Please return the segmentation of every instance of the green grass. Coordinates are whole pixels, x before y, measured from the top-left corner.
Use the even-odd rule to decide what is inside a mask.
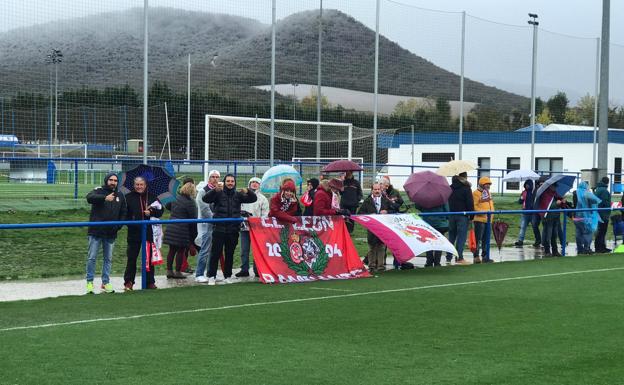
[[[41,300],[0,303],[0,329],[22,326],[167,312],[172,314],[23,330],[1,331],[0,383],[39,384],[106,383],[116,384],[193,383],[239,384],[616,384],[623,379],[621,321],[624,316],[621,289],[624,264],[621,256],[611,255],[434,269],[388,272],[377,278],[274,286],[252,283],[211,287],[199,286],[126,294],[66,297]],[[196,309],[213,310],[179,313]]]

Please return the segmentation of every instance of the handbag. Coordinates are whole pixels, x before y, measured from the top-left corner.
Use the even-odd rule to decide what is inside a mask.
[[[468,244],[469,248],[472,253],[476,253],[477,251],[477,242],[474,227],[471,226],[468,235]]]

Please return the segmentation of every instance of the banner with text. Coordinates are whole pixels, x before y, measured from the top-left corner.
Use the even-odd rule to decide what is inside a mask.
[[[352,216],[351,218],[372,232],[390,249],[397,260],[401,263],[408,261],[412,258],[428,251],[436,250],[448,252],[457,255],[457,251],[447,238],[424,221],[417,214],[401,214],[393,215],[362,215]]]
[[[306,282],[322,280],[348,279],[366,277],[370,276],[359,257],[348,232],[343,218],[339,216],[332,216],[308,217],[297,217],[297,223],[292,224],[280,222],[273,217],[249,218],[250,236],[254,260],[258,270],[260,281],[264,283],[277,283]]]

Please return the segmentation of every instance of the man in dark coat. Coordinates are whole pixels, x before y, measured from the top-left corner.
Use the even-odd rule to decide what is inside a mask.
[[[213,216],[214,219],[221,218],[241,218],[241,203],[254,203],[257,199],[256,194],[246,188],[236,191],[236,183],[234,175],[228,173],[225,177],[224,182],[220,182],[215,188],[208,191],[202,198],[205,203],[214,203]],[[224,255],[225,259],[224,273],[225,283],[234,283],[231,279],[232,273],[234,251],[238,242],[240,227],[240,222],[232,221],[234,222],[217,222],[214,226],[212,243],[209,262],[208,279],[208,285],[215,285],[219,254],[225,249]]]
[[[453,176],[451,186],[452,192],[448,201],[450,212],[465,212],[474,211],[474,202],[470,183],[468,182],[466,173],[460,173],[459,175]],[[467,239],[468,226],[472,216],[458,214],[449,216],[449,240],[455,247],[458,253],[457,264],[470,264],[463,257],[463,249]],[[447,264],[451,262],[452,255],[447,254]]]
[[[117,234],[121,226],[90,226],[88,229],[88,237],[89,243],[86,270],[87,294],[92,294],[94,289],[93,281],[95,273],[96,257],[101,244],[103,252],[102,283],[101,288],[106,294],[115,292],[110,283],[110,275],[112,264],[112,259],[113,249]],[[89,221],[94,222],[120,221],[125,219],[127,209],[125,197],[121,194],[117,192],[118,180],[118,176],[114,173],[110,173],[105,176],[103,185],[96,188],[87,194],[86,199],[91,206]]]
[[[160,218],[165,211],[155,194],[148,191],[147,181],[142,177],[136,177],[133,182],[133,190],[126,195],[127,209],[127,220],[148,220],[153,217]],[[138,256],[141,251],[141,225],[129,225],[128,229],[127,263],[124,275],[124,291],[131,291],[135,282]],[[150,268],[147,274],[147,289],[156,289],[154,274],[154,267],[150,263]],[[153,242],[153,234],[151,225],[147,225],[147,229],[146,238],[147,242]]]
[[[600,217],[603,221],[598,223],[598,228],[595,239],[595,253],[608,253],[612,250],[606,247],[606,240],[605,240],[609,222],[610,210],[599,211]],[[602,201],[598,204],[598,208],[611,208],[611,194],[608,189],[609,183],[610,181],[608,177],[603,177],[600,182],[596,184],[595,195]]]
[[[350,214],[355,214],[363,197],[362,189],[359,181],[354,178],[352,171],[347,171],[343,183],[343,190],[341,193],[341,198],[340,205],[343,210],[348,210]],[[349,233],[353,233],[354,225],[353,221],[349,219],[345,222]]]
[[[374,183],[371,189],[371,193],[363,202],[357,214],[387,214],[392,202],[382,194],[380,183]],[[369,272],[376,272],[385,271],[385,246],[378,237],[371,232],[367,230],[367,242],[369,246],[368,259]]]

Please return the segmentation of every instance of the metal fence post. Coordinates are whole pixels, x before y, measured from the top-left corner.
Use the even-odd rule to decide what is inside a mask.
[[[491,212],[488,212],[487,217],[487,223],[485,231],[486,237],[486,243],[485,254],[486,258],[484,259],[490,260],[490,244],[492,219],[492,215]],[[477,252],[478,254],[478,249]]]
[[[147,289],[147,269],[146,271],[147,265],[146,266],[147,256],[147,224],[141,224],[141,246],[142,244],[141,251],[142,249],[141,258],[141,278],[142,276],[141,285],[141,289],[143,290]]]
[[[79,179],[78,170],[78,161],[76,158],[74,161],[74,199],[78,199],[78,177]]]

